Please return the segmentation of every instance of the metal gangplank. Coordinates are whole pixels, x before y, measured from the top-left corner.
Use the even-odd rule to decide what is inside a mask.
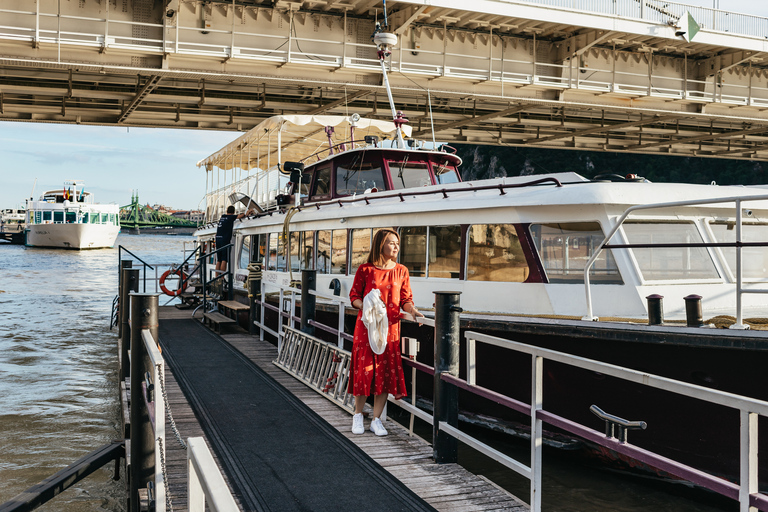
[[[765,58],[768,18],[657,0],[620,0],[604,3],[591,0],[488,0],[470,5],[447,0],[387,1],[389,31],[399,35],[399,42],[387,63],[395,102],[414,126],[415,138],[454,142],[619,151],[766,160],[767,94]],[[375,46],[370,39],[377,22],[382,22],[383,1],[359,0],[340,2],[210,2],[206,1],[60,2],[48,0],[22,5],[13,0],[0,0],[0,90],[0,120],[205,129],[246,130],[272,114],[358,114],[369,117],[388,107]]]

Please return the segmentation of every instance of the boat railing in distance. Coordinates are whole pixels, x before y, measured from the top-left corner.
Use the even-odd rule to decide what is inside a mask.
[[[144,405],[147,409],[154,445],[154,465],[150,499],[155,505],[155,512],[173,511],[172,498],[168,490],[168,478],[166,462],[166,417],[170,418],[171,428],[178,442],[187,449],[188,508],[189,512],[204,512],[207,503],[212,510],[223,512],[238,512],[239,508],[229,491],[226,483],[204,440],[200,438],[189,437],[185,443],[175,426],[171,415],[166,415],[169,408],[165,386],[165,362],[158,348],[158,344],[149,329],[142,329],[141,336],[149,361],[142,387]],[[131,432],[135,432],[145,426],[133,424]],[[131,464],[139,464],[138,460]],[[132,418],[132,423],[138,419]],[[140,362],[142,358],[135,358]]]
[[[437,373],[441,381],[530,418],[530,450],[532,463],[527,465],[495,449],[451,424],[446,420],[403,400],[396,400],[390,394],[389,401],[444,432],[530,480],[531,511],[541,510],[544,435],[543,424],[548,424],[578,438],[633,460],[669,478],[683,479],[739,502],[742,510],[768,510],[768,496],[758,493],[758,454],[757,433],[759,416],[768,417],[768,402],[655,375],[632,369],[468,330],[464,334],[466,346],[464,379],[459,378],[459,360],[455,361],[455,375],[416,361],[416,339],[409,339],[402,358],[403,364],[412,368],[411,390],[415,398],[416,370],[433,376]],[[601,376],[601,381],[611,384],[606,377],[625,381],[644,390],[650,388],[735,412],[739,420],[738,436],[739,442],[739,484],[627,442],[627,430],[646,422],[624,420],[610,413],[597,416],[606,423],[605,433],[595,430],[544,408],[544,379],[545,367],[555,364]],[[276,312],[281,318],[276,331],[257,321],[256,326],[278,338],[278,365],[329,399],[350,410],[350,398],[346,392],[348,353],[341,348],[351,337],[343,332],[345,309],[350,306],[348,298],[311,291],[312,295],[338,307],[339,322],[336,328],[311,320],[308,325],[337,337],[338,347],[301,332],[296,327],[300,319],[295,315],[297,289],[280,289],[278,307],[262,302],[262,316],[265,307]],[[530,357],[530,403],[519,400],[480,385],[483,363],[477,356],[480,345],[487,356],[489,347]],[[447,314],[436,301],[435,319],[419,318],[417,322],[434,327]],[[683,407],[673,412],[684,418],[692,437],[699,423],[687,417],[691,415]],[[619,435],[613,436],[614,427],[618,427]],[[454,333],[458,341],[458,321]],[[557,391],[547,393],[552,400]],[[447,357],[443,352],[435,358]],[[438,409],[436,396],[434,410]]]
[[[743,221],[744,215],[752,217],[752,210],[742,210],[742,202],[768,201],[768,195],[759,195],[749,197],[739,196],[637,205],[627,208],[593,253],[584,268],[584,278],[587,312],[582,319],[588,321],[595,321],[599,319],[593,313],[590,283],[590,270],[604,249],[627,249],[645,247],[732,247],[736,248],[735,267],[736,293],[736,322],[728,328],[735,329],[750,329],[743,323],[742,296],[747,293],[753,294],[757,293],[768,294],[768,289],[744,288],[742,249],[747,246],[768,246],[768,239],[761,242],[744,242],[742,237]],[[609,245],[610,240],[619,230],[627,219],[633,212],[645,210],[719,204],[734,203],[735,211],[735,238],[735,242],[701,243],[658,244],[615,244]]]

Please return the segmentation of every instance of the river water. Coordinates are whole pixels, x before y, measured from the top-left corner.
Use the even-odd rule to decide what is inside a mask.
[[[192,241],[192,237],[120,234],[113,250],[73,251],[30,248],[5,244],[0,245],[0,504],[113,439],[121,438],[117,366],[117,328],[109,330],[112,301],[117,292],[118,245],[123,245],[150,263],[181,261],[183,240]],[[125,502],[124,480],[112,481],[114,465],[110,464],[67,490],[40,509],[54,511],[123,511]]]
[[[191,242],[191,236],[120,235],[114,249],[79,252],[29,248],[0,244],[0,504],[99,447],[121,436],[117,373],[117,329],[109,330],[110,307],[117,290],[118,244],[151,263],[181,262],[184,241]],[[544,451],[544,510],[638,512],[642,511],[709,512],[738,510],[737,504],[704,491],[587,466],[569,454]],[[90,511],[123,512],[125,503],[124,481],[112,481],[113,465],[108,465],[55,498],[39,510],[71,512]],[[460,462],[474,472],[486,476],[527,501],[527,480],[463,446],[460,450]],[[490,435],[485,441],[526,462],[527,445]]]

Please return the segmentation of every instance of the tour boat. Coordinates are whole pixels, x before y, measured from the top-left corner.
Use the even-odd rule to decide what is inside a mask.
[[[599,176],[591,179],[570,172],[463,182],[458,171],[461,161],[449,146],[409,139],[407,120],[393,110],[393,121],[347,116],[274,116],[197,164],[208,172],[206,222],[195,234],[207,252],[212,248],[218,218],[231,203],[241,212],[257,212],[235,223],[230,269],[234,273],[235,293],[247,296],[248,265],[259,265],[263,293],[276,299],[279,290],[299,281],[301,269],[316,269],[316,289],[347,297],[356,270],[366,259],[375,230],[395,227],[402,238],[398,261],[408,268],[416,306],[429,312],[436,291],[461,291],[461,327],[762,400],[768,399],[768,332],[756,330],[768,314],[765,285],[768,276],[768,193],[755,187],[654,183],[632,174]],[[559,391],[547,395],[547,409],[599,430],[603,424],[589,412],[590,403],[649,424],[649,431],[631,435],[639,446],[723,475],[738,475],[738,415],[652,391],[632,388],[593,372],[575,372],[553,365],[547,369],[545,386]],[[530,400],[530,364],[491,348],[478,353],[477,366],[484,369],[477,383],[520,400]],[[418,360],[432,364],[431,340],[413,324],[403,326],[403,334],[417,336],[422,345]],[[463,406],[500,417],[506,414],[494,404],[471,399]],[[767,430],[761,421],[761,452],[765,452]],[[700,304],[704,322],[691,314]],[[696,436],[687,432],[690,423],[697,424]]]
[[[65,181],[63,188],[44,192],[37,201],[27,200],[27,209],[26,246],[33,247],[60,248],[77,250],[107,248],[113,247],[120,229],[118,205],[95,203],[93,194],[86,190],[82,181]]]

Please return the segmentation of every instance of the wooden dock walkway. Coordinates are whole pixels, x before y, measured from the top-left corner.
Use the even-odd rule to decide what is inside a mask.
[[[277,356],[276,347],[238,329],[229,329],[222,337],[340,432],[435,509],[448,512],[493,511],[527,511],[529,507],[514,496],[485,479],[469,472],[457,464],[435,464],[432,459],[432,447],[422,438],[409,436],[407,429],[392,420],[387,422],[388,436],[380,438],[370,435],[351,435],[351,418],[349,413],[337,406],[271,363]],[[186,453],[175,438],[171,427],[166,426],[166,457],[170,491],[175,511],[187,511],[186,466]],[[198,436],[205,437],[192,409],[170,370],[166,372],[166,388],[174,420],[182,437]],[[164,306],[160,311],[160,321],[190,317],[192,312]]]

